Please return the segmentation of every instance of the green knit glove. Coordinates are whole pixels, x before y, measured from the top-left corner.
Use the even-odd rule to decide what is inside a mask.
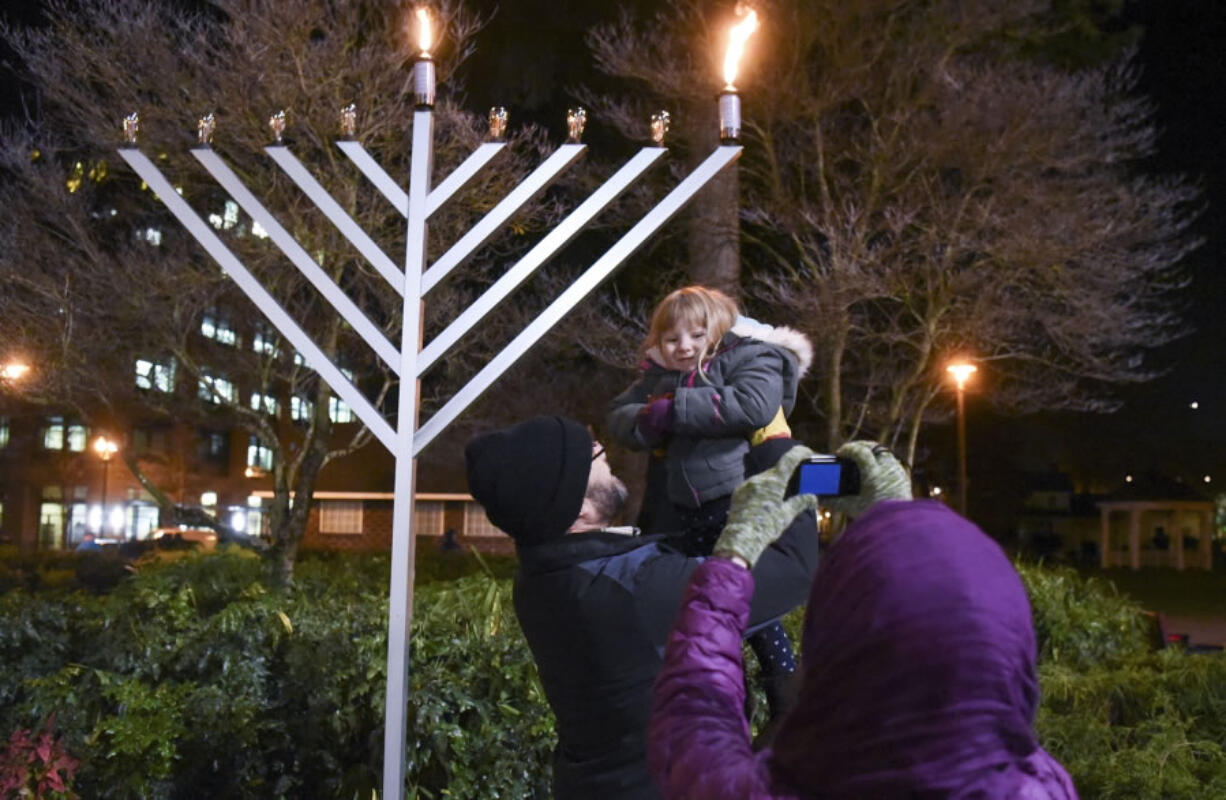
[[[826,498],[824,505],[830,510],[843,512],[852,516],[860,515],[877,502],[884,500],[912,500],[910,477],[906,469],[887,447],[871,441],[854,441],[845,444],[837,450],[836,455],[854,461],[859,468],[861,481],[860,492],[856,495]]]
[[[812,495],[797,495],[789,499],[784,499],[787,486],[794,472],[802,460],[813,455],[814,451],[802,446],[796,446],[786,452],[772,468],[750,478],[736,489],[732,495],[728,521],[714,547],[714,554],[725,557],[739,556],[751,568],[771,542],[776,540],[801,512],[817,508],[817,498]]]

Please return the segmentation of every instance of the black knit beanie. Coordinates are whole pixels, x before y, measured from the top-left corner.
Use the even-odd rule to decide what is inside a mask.
[[[578,518],[586,491],[591,465],[592,438],[584,426],[570,419],[555,416],[533,418],[511,427],[477,435],[464,448],[468,485],[473,496],[484,508],[492,523],[513,538],[519,547],[530,546],[562,536]]]

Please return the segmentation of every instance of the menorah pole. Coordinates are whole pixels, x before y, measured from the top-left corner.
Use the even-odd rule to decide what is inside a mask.
[[[419,381],[415,380],[417,355],[422,343],[421,276],[425,265],[429,186],[432,167],[432,112],[428,107],[417,110],[414,115],[408,206],[408,226],[405,268],[400,380],[398,401],[396,462],[389,600],[389,622],[383,777],[383,800],[403,800],[405,787],[405,764],[409,661],[409,633],[411,625],[414,582],[415,543],[412,528],[416,477],[414,443],[418,415]]]

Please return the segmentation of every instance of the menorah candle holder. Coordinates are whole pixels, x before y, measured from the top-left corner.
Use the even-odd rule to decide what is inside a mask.
[[[357,112],[352,105],[341,110],[339,148],[407,222],[407,245],[402,268],[343,208],[281,140],[286,118],[277,114],[268,122],[275,142],[264,151],[403,299],[402,332],[399,343],[391,342],[209,145],[217,129],[213,114],[200,118],[193,157],[254,221],[264,228],[269,238],[401,381],[394,426],[310,337],[136,145],[137,116],[124,119],[125,144],[118,153],[290,343],[396,460],[390,594],[383,797],[394,800],[404,797],[406,722],[408,687],[408,633],[412,614],[414,543],[411,527],[414,504],[414,458],[570,311],[601,284],[711,180],[742,154],[740,146],[719,146],[651,208],[425,422],[418,425],[419,378],[477,324],[666,154],[663,142],[669,119],[666,111],[652,118],[653,145],[642,148],[563,218],[480,296],[428,343],[420,340],[423,298],[581,156],[587,149],[580,141],[587,113],[575,108],[568,119],[569,138],[503,197],[427,267],[427,220],[505,147],[505,111],[490,112],[490,141],[479,145],[458,167],[432,189],[434,62],[420,57],[414,63],[414,95],[419,102],[413,117],[410,173],[407,192],[383,170],[357,139]],[[726,122],[721,98],[721,135]]]

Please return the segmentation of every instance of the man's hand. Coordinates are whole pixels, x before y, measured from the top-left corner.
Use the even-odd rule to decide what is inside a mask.
[[[852,516],[860,515],[877,502],[884,500],[912,500],[910,476],[905,468],[887,447],[871,441],[854,441],[845,444],[837,450],[836,455],[854,461],[859,468],[861,481],[860,492],[856,495],[826,498],[824,505],[832,511],[840,511]]]
[[[714,553],[719,556],[740,559],[751,568],[768,546],[775,541],[801,512],[817,508],[817,498],[813,495],[800,495],[784,500],[787,485],[800,462],[815,454],[812,450],[799,445],[786,452],[772,468],[750,478],[733,492],[728,521],[714,547]]]

